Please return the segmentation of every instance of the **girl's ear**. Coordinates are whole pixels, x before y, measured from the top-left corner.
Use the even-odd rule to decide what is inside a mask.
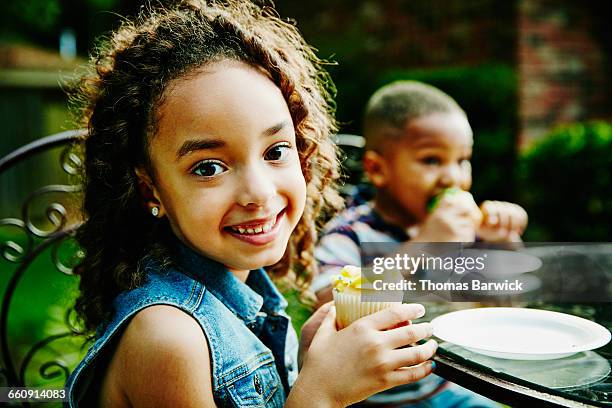
[[[388,168],[386,160],[379,153],[372,150],[368,150],[364,153],[363,162],[363,166],[367,176],[371,183],[377,188],[382,188],[386,186],[388,181]]]
[[[161,201],[159,193],[147,171],[141,168],[136,168],[135,172],[138,179],[138,188],[143,201],[142,204],[146,211],[159,219],[165,214],[164,207]]]

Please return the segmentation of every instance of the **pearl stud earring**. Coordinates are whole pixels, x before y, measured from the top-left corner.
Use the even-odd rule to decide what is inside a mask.
[[[157,217],[159,214],[159,208],[156,206],[155,206],[151,208],[151,214],[155,217]]]

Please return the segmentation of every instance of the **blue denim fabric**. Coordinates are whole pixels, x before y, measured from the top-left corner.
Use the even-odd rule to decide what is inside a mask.
[[[219,407],[282,407],[290,388],[297,376],[297,336],[285,311],[287,303],[272,283],[263,269],[251,271],[245,284],[236,279],[227,269],[220,264],[197,254],[180,243],[177,250],[176,265],[163,269],[155,262],[149,259],[143,261],[146,278],[144,285],[118,295],[114,302],[114,313],[110,321],[98,328],[95,342],[67,381],[69,407],[90,406],[96,396],[95,387],[99,385],[107,363],[112,355],[118,339],[132,317],[146,307],[161,304],[177,307],[194,318],[200,325],[208,341],[211,360],[213,395]]]

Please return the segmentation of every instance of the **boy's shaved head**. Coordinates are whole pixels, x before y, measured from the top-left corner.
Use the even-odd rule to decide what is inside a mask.
[[[372,95],[367,104],[364,117],[364,135],[366,139],[366,149],[380,151],[383,146],[389,142],[389,138],[402,136],[405,125],[412,120],[436,113],[451,113],[456,112],[465,113],[454,99],[439,89],[421,82],[415,81],[403,80],[393,82],[380,88]]]

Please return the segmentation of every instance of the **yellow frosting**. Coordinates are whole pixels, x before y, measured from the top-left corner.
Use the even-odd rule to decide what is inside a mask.
[[[337,290],[341,292],[348,288],[355,289],[361,289],[362,283],[361,269],[359,267],[348,265],[341,269],[340,274],[334,277],[333,282],[333,287]]]
[[[340,274],[335,276],[332,281],[333,288],[338,292],[342,292],[347,290],[366,291],[374,290],[373,282],[369,280],[367,276],[362,274],[360,267],[350,265],[346,265],[340,270]],[[401,274],[398,270],[387,270],[384,275],[377,275],[376,278],[387,282],[398,282],[403,278]]]

